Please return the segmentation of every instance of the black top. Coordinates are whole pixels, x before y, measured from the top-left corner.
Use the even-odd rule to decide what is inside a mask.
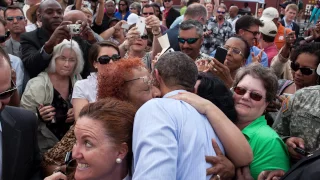
[[[95,21],[94,19],[92,29],[95,33],[100,34],[106,30],[108,29],[110,17],[107,16],[105,12],[103,18],[102,23],[101,25],[97,25],[95,22]]]
[[[179,12],[172,7],[169,11],[167,16],[166,19],[166,25],[168,29],[169,29],[171,25],[175,20],[176,18],[180,16],[180,12]]]
[[[66,100],[64,100],[59,92],[55,89],[54,90],[54,94],[53,101],[51,105],[55,108],[55,117],[54,122],[48,123],[47,126],[56,137],[60,140],[62,139],[62,138],[70,128],[70,126],[74,123],[67,123],[65,122],[67,118],[67,113],[70,108],[72,108],[71,100],[72,98],[72,92],[73,90],[71,81],[70,79],[69,86],[69,92],[68,99]]]

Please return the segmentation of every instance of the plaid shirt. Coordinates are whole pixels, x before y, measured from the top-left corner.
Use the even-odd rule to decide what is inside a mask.
[[[206,26],[205,31],[211,31],[212,33],[204,37],[204,41],[200,51],[206,54],[209,54],[215,50],[216,50],[217,47],[222,46],[225,44],[226,40],[230,38],[233,34],[232,30],[232,26],[229,22],[225,20],[220,29],[217,20],[215,20],[212,16],[208,21]]]

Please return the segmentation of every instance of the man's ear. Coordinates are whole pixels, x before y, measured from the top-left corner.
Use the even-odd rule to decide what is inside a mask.
[[[244,33],[244,30],[243,29],[239,29],[239,34],[241,37]]]

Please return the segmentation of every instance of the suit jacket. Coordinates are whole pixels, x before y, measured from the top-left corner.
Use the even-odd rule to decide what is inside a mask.
[[[180,16],[180,12],[179,12],[172,7],[169,11],[167,16],[166,19],[166,24],[167,28],[170,28],[171,24],[175,21],[176,18]]]
[[[30,32],[23,33],[21,36],[21,42],[20,40],[22,51],[22,60],[24,64],[26,70],[31,78],[36,77],[38,74],[46,69],[51,61],[52,55],[45,55],[44,56],[45,52],[41,52],[41,49],[44,45],[50,38],[51,35],[42,28],[39,28],[35,30]],[[84,40],[79,37],[74,37],[73,39],[78,43],[82,51],[84,60],[85,62],[83,70],[81,74],[83,78],[86,78],[90,73],[93,68],[90,65],[88,61],[88,53],[91,46],[92,45],[85,40]]]
[[[1,112],[0,119],[2,127],[2,132],[3,168],[2,173],[3,175],[2,180],[37,180],[41,178],[40,173],[40,167],[41,159],[38,146],[37,137],[37,118],[35,114],[29,111],[25,110],[21,108],[6,106]]]
[[[297,23],[293,22],[292,32],[293,31],[295,31],[296,38],[300,37],[299,36],[300,31],[300,27]],[[284,18],[279,22],[285,27],[285,25]]]

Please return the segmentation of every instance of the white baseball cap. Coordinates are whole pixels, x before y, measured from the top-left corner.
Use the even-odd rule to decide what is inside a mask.
[[[127,21],[127,23],[130,25],[137,23],[139,19],[139,16],[137,14],[133,13],[132,13],[128,16]]]
[[[277,34],[277,29],[278,31],[277,27],[273,21],[269,20],[270,21],[264,21],[264,25],[263,27],[259,27],[259,29],[260,33],[261,33],[268,36],[275,37]]]
[[[263,12],[261,17],[260,18],[261,21],[271,21],[276,18],[279,18],[279,14],[278,10],[272,7],[267,7],[269,8],[266,8]]]
[[[317,73],[320,77],[320,63],[317,68]]]

